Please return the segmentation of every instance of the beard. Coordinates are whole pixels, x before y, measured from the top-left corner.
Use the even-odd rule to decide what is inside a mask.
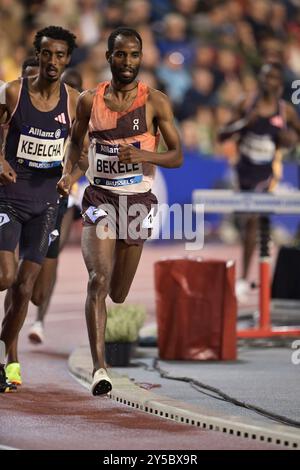
[[[139,70],[139,67],[135,67],[134,69],[130,69],[131,73],[128,77],[122,75],[122,71],[118,68],[112,65],[111,66],[111,72],[114,79],[120,83],[124,85],[132,83],[136,78],[138,74]]]

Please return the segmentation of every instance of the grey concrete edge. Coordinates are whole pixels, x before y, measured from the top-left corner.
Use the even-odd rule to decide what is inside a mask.
[[[300,429],[274,423],[262,424],[254,419],[231,415],[227,415],[210,411],[206,409],[185,403],[141,388],[128,378],[128,376],[117,374],[112,368],[108,372],[112,380],[113,389],[110,394],[110,398],[120,403],[156,416],[177,422],[194,426],[204,429],[222,432],[226,434],[266,443],[274,444],[290,449],[300,449]],[[68,365],[70,372],[88,388],[92,380],[92,366],[88,364],[84,352],[87,347],[79,347],[72,352],[68,361]]]

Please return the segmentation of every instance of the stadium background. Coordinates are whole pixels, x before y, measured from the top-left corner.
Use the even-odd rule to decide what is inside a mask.
[[[199,188],[234,187],[234,173],[231,169],[237,158],[236,146],[232,140],[220,145],[216,140],[217,129],[231,119],[231,106],[242,93],[256,92],[258,67],[265,61],[278,61],[283,64],[285,81],[284,98],[290,101],[293,92],[292,83],[300,76],[300,0],[130,0],[126,1],[118,0],[0,0],[0,80],[9,81],[19,76],[23,60],[34,53],[32,43],[36,30],[51,24],[59,25],[69,29],[76,34],[79,47],[73,55],[71,65],[79,70],[83,78],[83,89],[92,88],[100,81],[109,79],[110,73],[105,57],[106,41],[110,31],[121,24],[137,29],[144,39],[144,58],[139,78],[153,87],[166,92],[171,99],[184,150],[185,162],[183,167],[175,172],[161,171],[163,201],[167,198],[170,203],[190,204],[192,189]],[[236,242],[238,235],[231,220],[220,223],[223,218],[210,216],[206,218],[206,236],[220,236],[222,241]],[[299,152],[295,151],[284,154],[284,178],[280,186],[294,188],[298,186],[297,156]],[[278,241],[287,241],[297,230],[297,217],[274,217],[274,225]]]

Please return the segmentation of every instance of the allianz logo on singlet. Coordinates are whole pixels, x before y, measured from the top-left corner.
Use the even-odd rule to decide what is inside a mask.
[[[28,135],[31,135],[39,137],[46,138],[59,139],[61,135],[61,129],[57,129],[56,131],[45,131],[41,129],[33,127],[30,127],[29,132],[28,130]]]
[[[97,153],[108,156],[111,155],[118,155],[119,150],[119,146],[117,145],[98,144],[97,145]]]
[[[119,151],[119,144],[112,144],[97,142],[96,145],[96,153],[99,154],[108,156],[115,155],[117,156]],[[137,148],[140,149],[141,145],[140,142],[134,142],[129,144],[132,145]]]

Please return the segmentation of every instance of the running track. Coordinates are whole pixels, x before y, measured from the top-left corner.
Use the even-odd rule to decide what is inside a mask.
[[[197,450],[206,449],[264,449],[272,447],[239,438],[171,422],[121,405],[107,398],[94,397],[70,376],[67,367],[67,359],[72,350],[82,344],[87,344],[87,337],[84,316],[85,291],[87,278],[79,248],[75,246],[68,246],[61,256],[58,282],[47,319],[45,344],[39,347],[30,345],[27,340],[26,333],[34,315],[34,307],[30,308],[28,319],[22,331],[20,346],[20,357],[24,384],[16,394],[4,394],[0,396],[0,446],[7,446],[20,449],[92,449],[96,450],[181,449]],[[154,320],[153,262],[163,257],[186,254],[182,245],[158,247],[148,244],[145,249],[128,301],[145,304],[148,310],[148,321]],[[201,256],[226,259],[239,257],[238,247],[225,249],[218,246],[211,246],[201,251]]]

